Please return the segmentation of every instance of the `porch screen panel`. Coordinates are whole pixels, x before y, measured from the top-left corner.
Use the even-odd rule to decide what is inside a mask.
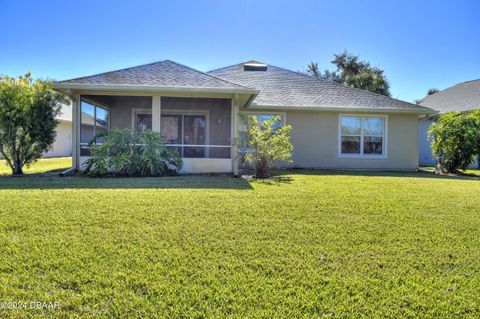
[[[205,145],[206,139],[206,116],[202,115],[184,115],[184,144],[189,145]],[[186,146],[183,151],[184,152],[183,156],[187,158],[201,158],[205,157],[205,147],[196,147]]]
[[[173,144],[177,145],[182,144],[182,115],[178,114],[161,114],[161,136],[163,141],[167,144]],[[178,154],[182,155],[182,147],[178,146],[170,146],[169,148],[178,152]]]
[[[137,113],[139,114],[136,114],[135,124],[135,128],[137,131],[138,132],[143,132],[148,129],[152,130],[152,114],[141,113]]]
[[[94,105],[84,101],[81,101],[81,132],[80,143],[90,143],[93,139],[95,135],[94,121],[95,115],[95,107]]]
[[[99,106],[94,102],[90,102],[89,100],[81,100],[80,137],[80,156],[89,156],[90,152],[88,146],[89,143],[93,141],[97,143],[103,143],[104,139],[103,137],[97,137],[96,141],[94,141],[95,137],[99,134],[103,132],[108,132],[109,128],[109,124],[110,118],[109,111],[107,108]]]
[[[96,125],[95,130],[95,134],[98,136],[99,134],[108,132],[109,114],[108,110],[104,108],[97,106],[96,105],[95,116],[95,121]],[[104,137],[98,137],[97,138],[96,142],[99,143],[103,143],[104,141]]]

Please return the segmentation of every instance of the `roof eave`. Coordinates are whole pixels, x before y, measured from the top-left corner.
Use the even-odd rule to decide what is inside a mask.
[[[53,85],[54,89],[63,92],[69,92],[73,90],[78,91],[84,90],[89,91],[107,91],[130,92],[157,93],[166,92],[199,93],[237,94],[250,94],[257,95],[259,94],[259,90],[244,88],[224,88],[202,87],[190,87],[170,86],[172,87],[164,86],[142,85],[114,84],[116,85],[108,84],[96,84],[74,83],[69,83],[55,82]]]
[[[386,113],[398,113],[421,114],[438,114],[439,112],[431,109],[421,110],[410,109],[392,108],[385,108],[357,107],[341,107],[319,106],[285,106],[263,105],[256,104],[252,103],[249,107],[253,109],[267,109],[290,110],[313,111],[322,111],[345,112],[356,112],[379,113],[377,112]]]

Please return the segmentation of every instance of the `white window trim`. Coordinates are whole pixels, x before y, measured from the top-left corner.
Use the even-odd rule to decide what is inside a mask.
[[[135,124],[136,126],[136,119],[137,115],[141,114],[148,115],[148,114],[152,115],[152,110],[150,109],[137,108],[133,108],[132,111],[132,124],[131,128],[135,131],[136,129]],[[152,125],[153,127],[153,123],[152,121]],[[153,119],[152,120],[153,122]]]
[[[282,122],[282,126],[285,125],[286,125],[286,112],[279,112],[261,111],[242,111],[238,113],[241,115],[249,116],[247,115],[269,115],[280,116]]]
[[[341,113],[338,117],[338,128],[337,132],[338,136],[338,143],[337,157],[340,158],[367,159],[387,159],[388,141],[388,115],[382,114],[345,114]],[[372,118],[384,118],[384,131],[382,145],[383,149],[383,153],[381,155],[371,154],[363,154],[363,143],[364,141],[363,134],[361,134],[360,144],[360,148],[361,154],[345,154],[341,152],[342,140],[342,134],[341,127],[342,129],[341,121],[342,117],[349,117]]]

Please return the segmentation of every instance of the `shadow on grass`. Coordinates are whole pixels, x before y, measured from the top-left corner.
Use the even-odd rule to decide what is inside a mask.
[[[462,180],[477,182],[480,182],[480,177],[472,175],[437,175],[432,172],[416,171],[383,171],[369,170],[365,171],[359,170],[331,170],[309,169],[293,169],[289,170],[277,170],[273,173],[277,176],[286,177],[286,175],[299,175],[297,174],[306,175],[331,176],[346,176],[369,177],[387,177],[410,178],[418,178],[439,179]]]
[[[249,190],[253,189],[249,182],[243,179],[229,176],[180,176],[158,177],[122,178],[97,178],[81,176],[73,176],[61,177],[57,174],[48,173],[50,174],[40,173],[42,174],[30,174],[22,176],[0,176],[0,189],[100,189],[141,189],[145,188],[152,189],[216,189]]]
[[[0,189],[15,189],[19,190],[26,189],[213,189],[238,190],[252,190],[253,188],[249,180],[241,178],[235,178],[228,175],[189,175],[181,176],[148,178],[150,177],[132,178],[96,178],[81,176],[60,177],[56,170],[47,173],[27,174],[23,176],[0,176]],[[295,169],[291,170],[274,170],[274,177],[262,180],[257,179],[253,180],[255,184],[274,185],[291,184],[295,175],[337,176],[370,177],[415,178],[458,180],[480,182],[480,177],[436,175],[432,173],[425,172],[375,171],[347,171],[304,169]]]
[[[294,179],[290,176],[286,176],[281,174],[276,174],[276,171],[274,175],[274,176],[271,177],[266,179],[254,179],[257,184],[271,185],[290,184],[293,180]]]

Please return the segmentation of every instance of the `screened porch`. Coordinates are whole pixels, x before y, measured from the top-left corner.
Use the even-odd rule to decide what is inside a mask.
[[[86,158],[90,155],[88,144],[92,141],[98,144],[103,142],[101,137],[94,138],[99,132],[122,128],[129,128],[140,132],[150,129],[160,132],[163,141],[168,147],[177,151],[184,160],[185,171],[192,172],[215,169],[215,171],[228,172],[232,171],[232,107],[231,99],[209,98],[160,97],[160,116],[154,116],[153,96],[119,96],[97,95],[81,95],[80,128],[80,156]]]

